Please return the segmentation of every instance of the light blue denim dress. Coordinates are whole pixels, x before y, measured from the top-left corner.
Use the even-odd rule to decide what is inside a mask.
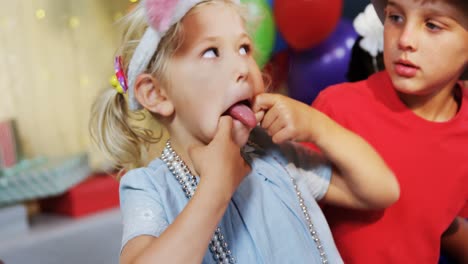
[[[319,251],[308,229],[307,224],[290,177],[295,179],[328,258],[328,263],[335,264],[343,263],[332,238],[331,232],[324,216],[316,201],[322,198],[328,189],[331,175],[331,166],[317,154],[294,143],[275,145],[261,129],[257,128],[252,133],[251,139],[256,145],[246,145],[243,149],[244,158],[252,165],[252,171],[240,184],[231,201],[219,225],[232,253],[237,263],[293,264],[310,263],[321,263]],[[188,200],[179,183],[161,159],[156,159],[146,167],[129,171],[120,181],[120,202],[123,218],[123,232],[122,247],[131,239],[141,235],[159,236],[171,224],[186,205]],[[202,262],[207,264],[216,263],[211,253],[208,249]]]

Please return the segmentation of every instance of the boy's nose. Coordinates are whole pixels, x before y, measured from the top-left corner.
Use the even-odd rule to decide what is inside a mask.
[[[417,40],[418,36],[417,31],[413,27],[409,25],[405,25],[398,40],[398,48],[404,51],[415,51],[417,48]]]

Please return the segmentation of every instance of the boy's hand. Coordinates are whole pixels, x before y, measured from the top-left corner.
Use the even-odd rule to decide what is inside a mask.
[[[213,139],[207,146],[195,147],[189,149],[189,154],[195,168],[201,177],[201,181],[212,186],[213,190],[216,190],[218,194],[229,196],[225,198],[230,198],[239,184],[250,171],[250,166],[243,158],[240,152],[240,148],[233,139],[233,119],[229,116],[222,116],[219,122],[217,131]]]
[[[258,112],[265,111],[263,118],[260,123],[262,126],[272,138],[273,142],[280,143],[288,140],[313,142],[314,137],[313,132],[313,120],[315,117],[317,111],[311,107],[305,104],[285,96],[278,94],[263,93],[256,96],[253,105],[253,111],[257,114]]]

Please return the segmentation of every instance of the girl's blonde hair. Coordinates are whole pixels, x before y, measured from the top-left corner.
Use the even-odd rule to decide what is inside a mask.
[[[133,112],[129,110],[125,96],[112,89],[106,89],[96,100],[92,106],[89,128],[92,140],[119,171],[119,175],[128,170],[147,165],[143,163],[150,144],[159,142],[162,137],[162,130],[156,137],[153,130],[136,125],[137,121],[142,121],[145,117],[144,110]],[[155,53],[146,71],[168,87],[170,87],[170,81],[165,78],[165,73],[171,57],[183,41],[183,24],[179,21],[170,28],[161,40]],[[123,18],[124,32],[122,44],[118,51],[122,58],[124,71],[127,75],[128,65],[139,42],[148,26],[143,5],[138,5],[133,11]],[[206,0],[193,7],[187,14],[192,12],[200,6],[214,2],[223,2],[235,8],[245,21],[245,17],[237,6],[229,0]],[[148,116],[152,116],[150,112]]]

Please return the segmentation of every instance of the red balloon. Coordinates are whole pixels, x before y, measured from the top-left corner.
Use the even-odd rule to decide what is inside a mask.
[[[275,20],[278,29],[282,34],[287,43],[295,50],[304,50],[312,47],[324,40],[332,33],[340,19],[343,5],[342,0],[275,0],[273,4],[273,8]]]

